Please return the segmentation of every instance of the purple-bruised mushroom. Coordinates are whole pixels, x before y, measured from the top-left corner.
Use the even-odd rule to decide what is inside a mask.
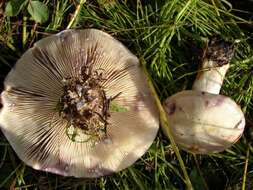
[[[193,90],[186,90],[178,93],[166,99],[163,105],[169,121],[172,133],[178,146],[183,149],[190,152],[204,154],[213,153],[222,151],[233,145],[241,136],[244,130],[245,122],[244,115],[239,106],[230,98],[219,94],[226,72],[229,67],[229,63],[233,55],[233,46],[223,41],[217,40],[217,38],[213,38],[210,42],[206,51],[201,68],[193,85]]]
[[[137,58],[119,42],[104,32],[94,29],[84,30],[67,30],[43,39],[39,41],[21,57],[8,75],[4,83],[5,89],[1,95],[3,107],[0,112],[0,125],[4,134],[19,157],[28,165],[36,169],[50,172],[66,176],[85,177],[98,177],[119,171],[131,165],[146,152],[156,136],[159,126],[159,117],[155,102],[148,88],[147,81]]]

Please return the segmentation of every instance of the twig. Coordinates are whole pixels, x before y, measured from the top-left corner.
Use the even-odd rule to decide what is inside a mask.
[[[73,16],[69,23],[67,27],[67,29],[69,29],[74,26],[74,24],[80,12],[82,5],[87,1],[85,0],[80,0],[80,2],[77,6]]]
[[[215,3],[214,0],[211,0],[212,3],[217,14],[217,16],[220,16],[218,8],[217,8]]]
[[[184,181],[188,190],[192,190],[193,188],[190,179],[183,161],[178,148],[173,137],[171,130],[169,126],[169,123],[165,112],[158,96],[153,85],[151,78],[146,68],[145,62],[142,58],[141,61],[145,74],[146,75],[148,80],[148,84],[153,96],[154,96],[157,106],[159,110],[160,116],[161,125],[164,133],[169,137],[172,147],[176,155],[184,175]]]
[[[24,48],[26,43],[27,37],[27,17],[25,16],[23,16],[23,34],[22,38],[23,36],[22,41],[23,46]]]
[[[248,146],[247,150],[245,163],[244,172],[242,186],[242,190],[245,190],[246,183],[247,173],[248,164],[249,158],[249,143]]]

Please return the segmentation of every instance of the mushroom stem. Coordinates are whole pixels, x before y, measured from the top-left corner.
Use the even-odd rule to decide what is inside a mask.
[[[217,67],[215,62],[206,58],[205,59],[200,70],[199,69],[198,74],[194,82],[193,86],[193,90],[200,91],[208,92],[214,94],[219,94],[225,75],[229,67],[229,64],[226,64],[220,67],[219,66]]]
[[[223,42],[218,41],[215,37],[209,42],[208,48],[206,49],[201,67],[198,71],[198,74],[194,82],[193,86],[193,90],[200,91],[208,92],[214,94],[219,94],[225,75],[229,67],[229,63],[231,59],[233,56],[233,47],[234,46],[229,43],[222,41]]]

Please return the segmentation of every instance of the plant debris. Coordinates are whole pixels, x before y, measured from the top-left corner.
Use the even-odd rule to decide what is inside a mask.
[[[100,82],[106,80],[102,72],[92,71],[92,67],[84,66],[81,70],[80,76],[76,78],[72,78],[70,77],[63,80],[64,86],[64,92],[62,96],[59,101],[60,106],[59,113],[61,117],[68,120],[71,126],[82,130],[82,132],[89,136],[91,136],[93,140],[97,140],[101,139],[106,136],[106,130],[108,123],[108,119],[110,116],[109,109],[111,101],[117,97],[120,93],[113,97],[107,97],[104,89]]]

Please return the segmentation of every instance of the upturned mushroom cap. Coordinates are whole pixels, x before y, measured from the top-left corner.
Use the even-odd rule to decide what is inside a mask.
[[[218,152],[222,151],[229,147],[239,139],[243,132],[245,123],[244,115],[238,105],[231,99],[222,95],[218,95],[205,92],[187,90],[180,92],[170,97],[164,102],[164,106],[173,135],[179,147],[187,151],[195,153],[202,153],[202,154]]]
[[[159,125],[158,112],[153,99],[147,86],[146,78],[136,57],[124,47],[121,43],[102,31],[91,29],[85,30],[67,30],[39,41],[20,58],[5,80],[5,89],[1,95],[3,107],[0,113],[0,125],[4,134],[17,154],[25,163],[34,168],[66,176],[85,177],[98,177],[122,170],[132,164],[145,153],[155,138]],[[65,109],[74,105],[75,110],[86,111],[85,103],[97,110],[104,111],[94,116],[95,120],[106,125],[104,129],[74,126],[83,118],[74,121],[71,116],[71,112]],[[87,67],[90,72],[84,75],[94,74],[94,78],[88,83],[73,87],[76,83],[85,82],[83,73]],[[94,93],[88,103],[84,99],[80,100],[79,92],[86,94],[80,96],[85,96],[90,93]],[[99,90],[92,86],[95,79],[99,80]],[[103,94],[103,99],[94,98],[96,94]],[[103,103],[103,109],[99,106],[95,107],[97,102]],[[89,134],[84,130],[95,130],[94,134]],[[74,80],[78,80],[71,86],[66,86]],[[59,109],[59,102],[64,104]],[[85,89],[88,85],[91,91]],[[107,110],[106,115],[100,115]]]

